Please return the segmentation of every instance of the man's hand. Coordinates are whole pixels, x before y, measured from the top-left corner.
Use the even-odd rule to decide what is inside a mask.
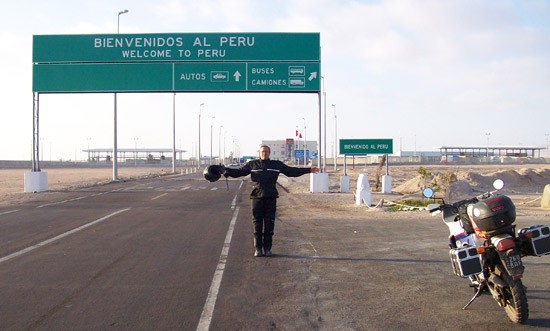
[[[313,173],[317,173],[319,172],[319,168],[315,167],[311,167],[310,170],[311,168],[310,172]]]
[[[220,175],[221,175],[227,178],[229,175],[227,174],[226,167],[225,168],[224,164],[220,163],[219,166],[219,171]]]

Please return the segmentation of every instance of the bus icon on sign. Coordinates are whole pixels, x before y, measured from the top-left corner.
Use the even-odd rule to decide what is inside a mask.
[[[229,80],[229,72],[225,71],[212,71],[211,74],[211,82],[228,82]]]
[[[290,66],[289,69],[289,76],[305,76],[305,67],[303,66]]]

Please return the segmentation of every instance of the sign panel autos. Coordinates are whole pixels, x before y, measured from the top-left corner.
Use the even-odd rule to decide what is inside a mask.
[[[354,155],[377,154],[393,154],[393,139],[339,139],[339,153],[345,155]]]
[[[320,88],[320,33],[178,33],[163,34],[49,35],[33,35],[33,91],[49,93],[62,92],[121,92],[164,91],[169,92],[188,91],[269,92],[318,92]]]

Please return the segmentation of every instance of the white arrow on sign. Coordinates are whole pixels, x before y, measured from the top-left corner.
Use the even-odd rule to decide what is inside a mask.
[[[312,72],[309,77],[308,80],[311,81],[317,77],[317,72]]]
[[[237,82],[239,82],[241,75],[239,72],[240,71],[236,71],[234,75],[236,83]]]

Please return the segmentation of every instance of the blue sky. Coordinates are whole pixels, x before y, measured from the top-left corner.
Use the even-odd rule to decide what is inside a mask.
[[[209,32],[319,32],[321,36],[321,64],[327,98],[327,150],[330,157],[334,138],[334,113],[338,118],[338,138],[393,138],[395,150],[431,150],[442,145],[462,145],[485,146],[488,138],[492,146],[546,146],[550,132],[550,1],[438,1],[332,1],[328,0],[274,1],[189,1],[183,0],[133,1],[37,1],[4,1],[0,5],[0,84],[2,96],[0,100],[0,159],[30,160],[32,152],[32,36],[36,34],[100,34],[117,32],[117,13],[126,8],[130,12],[120,16],[120,33]],[[303,133],[305,120],[308,141],[318,137],[318,107],[316,94],[179,93],[176,98],[176,147],[196,153],[198,136],[198,112],[202,102],[202,150],[209,153],[211,125],[213,129],[213,150],[218,151],[218,140],[230,150],[235,140],[243,155],[254,154],[261,140],[293,138],[297,126]],[[86,148],[111,148],[113,143],[113,94],[41,94],[40,133],[45,160],[84,160]],[[118,103],[118,148],[172,148],[172,94],[119,94]]]

